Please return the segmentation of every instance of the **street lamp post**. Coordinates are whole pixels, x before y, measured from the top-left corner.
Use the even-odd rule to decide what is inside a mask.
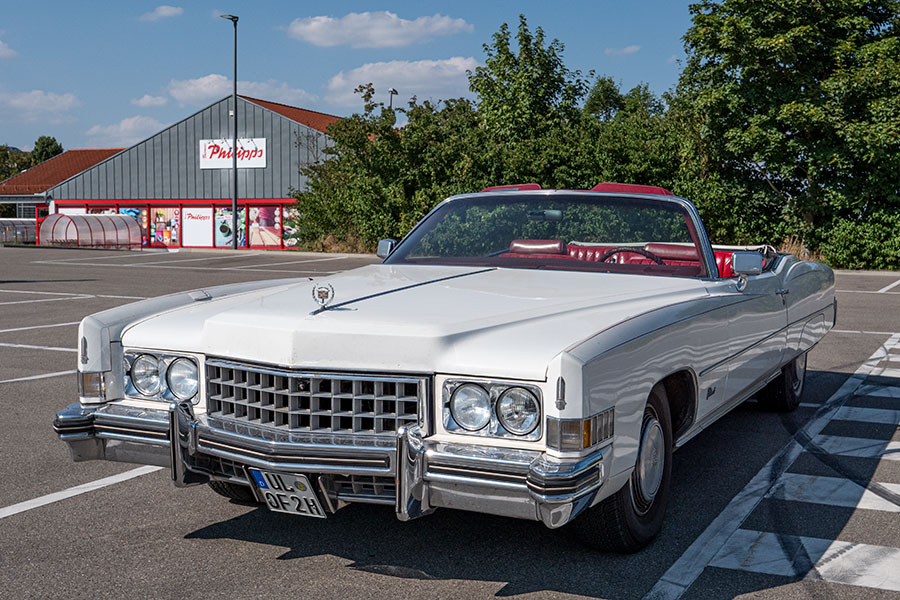
[[[232,21],[234,29],[234,41],[233,46],[234,50],[233,63],[233,92],[232,96],[233,118],[232,157],[232,173],[233,177],[232,182],[232,248],[237,250],[238,238],[238,223],[237,200],[238,189],[237,158],[238,145],[237,140],[238,123],[237,102],[237,26],[239,18],[238,16],[223,14],[221,17]]]
[[[393,96],[397,95],[398,91],[394,88],[390,88],[389,91],[389,110],[392,110],[392,106]]]

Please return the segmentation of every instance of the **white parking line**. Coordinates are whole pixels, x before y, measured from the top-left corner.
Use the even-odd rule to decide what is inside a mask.
[[[4,289],[0,288],[0,293],[30,294],[35,295],[69,296],[84,296],[89,295],[81,293],[61,292],[35,291],[29,290],[18,290]]]
[[[882,409],[871,408],[855,406],[843,406],[836,414],[834,418],[837,420],[843,420],[882,424],[896,425],[900,424],[900,410]]]
[[[13,328],[0,330],[0,334],[21,331],[38,329],[49,328],[62,327],[67,326],[78,325],[80,322],[70,322],[64,323],[32,326]]]
[[[813,439],[811,445],[822,451],[835,455],[896,461],[900,461],[900,441],[887,441],[864,438],[858,438],[820,434]]]
[[[768,492],[774,483],[794,462],[804,451],[807,444],[803,442],[817,437],[831,420],[846,400],[861,387],[865,379],[900,341],[900,334],[895,334],[858,368],[815,414],[794,436],[750,481],[668,569],[644,598],[648,600],[675,600],[681,597],[714,559]]]
[[[876,291],[866,290],[834,290],[838,293],[844,293],[867,294],[879,294],[896,295],[900,294],[900,292],[887,291],[890,287],[883,291],[881,290]]]
[[[115,299],[134,299],[138,300],[147,298],[140,296],[118,295],[92,294],[82,293],[60,292],[40,291],[0,289],[0,293],[28,294],[37,295],[62,296],[64,298],[57,298],[45,300],[32,300],[9,302],[2,302],[1,304],[12,304],[61,300],[68,299],[108,298]]]
[[[811,572],[814,578],[828,582],[900,591],[900,570],[896,569],[900,561],[900,550],[888,547],[748,530],[739,530],[710,566],[792,577],[799,577]]]
[[[52,351],[77,352],[77,349],[71,348],[56,347],[33,345],[24,344],[6,343],[0,343],[0,347],[19,348],[28,349],[51,350]]]
[[[885,293],[894,288],[900,285],[900,280],[898,280],[890,284],[879,290],[878,291],[877,293]]]
[[[138,263],[130,264],[124,264],[121,266],[139,266],[159,264],[167,264],[192,262],[229,259],[260,256],[259,252],[251,254],[241,255],[237,257],[231,254],[222,256],[206,256],[198,258],[171,260],[166,260],[142,261]]]
[[[94,297],[89,295],[85,295],[83,296],[71,296],[56,298],[50,298],[38,299],[15,301],[0,302],[0,305],[13,305],[33,303],[39,303],[63,301],[75,299],[86,299]]]
[[[339,256],[337,257],[332,257],[309,259],[298,260],[264,264],[244,265],[246,266],[229,267],[230,270],[244,270],[252,268],[265,268],[290,264],[295,264],[315,262],[320,262],[338,260],[345,260],[351,257]]]
[[[5,384],[18,382],[29,381],[60,376],[72,375],[76,373],[76,370],[67,370],[69,371],[64,371],[45,374],[32,376],[23,377],[5,380],[0,380],[0,384]]]
[[[834,333],[855,334],[873,335],[886,336],[890,336],[895,334],[892,332],[873,331],[859,330],[851,330],[833,329],[830,331]]]
[[[792,473],[784,473],[765,497],[781,500],[795,501],[823,505],[865,509],[887,512],[900,512],[900,506],[891,501],[848,479]],[[870,482],[871,487],[879,486],[892,494],[900,494],[900,484]]]
[[[335,273],[339,271],[330,271],[326,272],[320,271],[279,269],[271,269],[259,268],[255,265],[244,268],[232,267],[209,267],[183,266],[160,264],[148,265],[145,268],[209,271],[229,271],[252,272],[275,273],[289,273],[297,275],[315,274],[328,275]],[[128,265],[122,264],[92,263],[88,264],[74,263],[66,263],[66,266],[114,267],[127,267],[131,268],[145,266],[140,264],[132,264]],[[36,261],[51,264],[46,261]]]
[[[89,492],[121,482],[160,470],[163,467],[151,466],[143,466],[119,474],[70,488],[6,507],[0,509],[0,519],[50,504],[75,496]]]

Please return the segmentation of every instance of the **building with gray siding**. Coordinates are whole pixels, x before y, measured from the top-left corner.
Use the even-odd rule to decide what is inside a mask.
[[[231,181],[232,99],[229,95],[185,119],[53,186],[46,193],[52,212],[71,213],[122,213],[134,216],[142,228],[143,241],[146,246],[169,247],[195,247],[232,246]],[[322,152],[331,142],[325,131],[339,117],[243,96],[237,98],[238,134],[238,244],[257,249],[290,246],[290,219],[294,203],[293,190],[302,190],[306,183],[300,169],[322,160]]]

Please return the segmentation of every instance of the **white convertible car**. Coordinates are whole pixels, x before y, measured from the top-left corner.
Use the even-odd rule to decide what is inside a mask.
[[[85,317],[79,328],[79,401],[58,413],[54,426],[76,461],[100,459],[167,466],[177,487],[206,483],[225,497],[264,503],[272,510],[322,518],[353,502],[385,504],[403,521],[445,507],[541,521],[551,529],[571,524],[595,547],[626,552],[642,548],[660,531],[669,493],[673,451],[751,395],[764,407],[788,412],[797,406],[803,388],[807,353],[835,323],[834,275],[828,267],[765,247],[712,247],[694,205],[657,187],[602,184],[590,191],[544,190],[530,183],[457,196],[442,202],[399,243],[384,239],[378,249],[383,262],[325,278],[264,281],[197,290],[143,301]]]

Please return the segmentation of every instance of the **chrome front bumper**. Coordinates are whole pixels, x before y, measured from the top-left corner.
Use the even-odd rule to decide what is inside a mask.
[[[396,491],[393,502],[398,518],[403,521],[422,516],[442,507],[541,521],[550,528],[563,526],[592,504],[607,476],[603,461],[611,447],[607,446],[584,458],[563,461],[540,452],[437,442],[424,439],[418,426],[401,428],[395,439],[382,436],[316,435],[287,433],[195,415],[189,403],[173,403],[165,410],[138,409],[111,403],[96,408],[73,404],[58,413],[53,425],[60,438],[68,444],[73,461],[106,460],[170,467],[175,486],[184,487],[218,479],[248,485],[245,467],[317,475],[320,489],[331,511],[343,505],[337,498],[328,498],[330,476],[357,476],[393,478]]]

